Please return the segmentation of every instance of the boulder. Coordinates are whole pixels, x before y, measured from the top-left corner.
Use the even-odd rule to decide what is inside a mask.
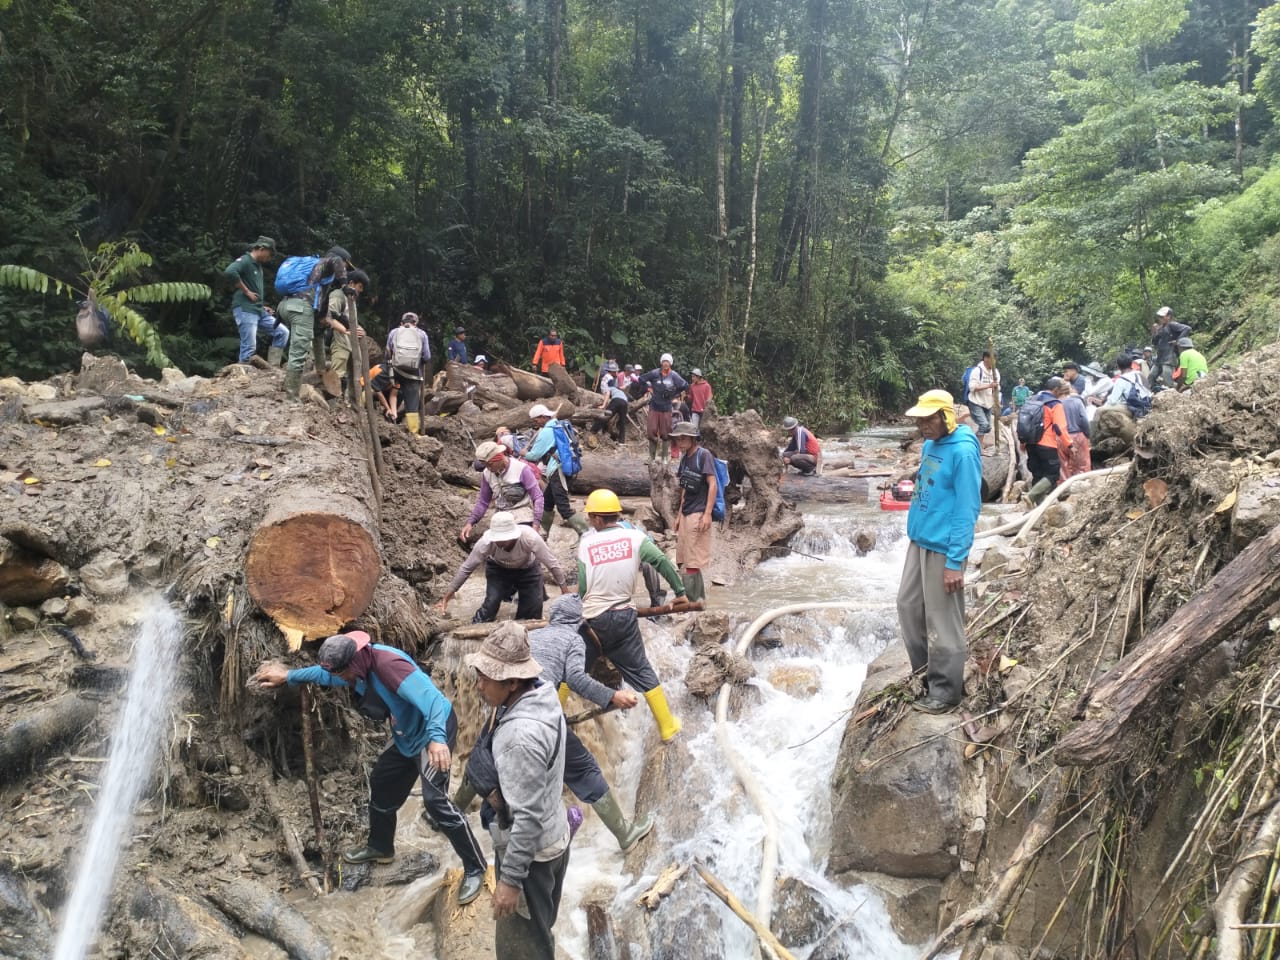
[[[57,399],[58,391],[54,386],[46,383],[35,383],[26,387],[24,392],[27,399],[38,402],[47,402]]]
[[[1050,528],[1060,528],[1066,525],[1071,519],[1074,513],[1074,507],[1069,503],[1060,501],[1052,504],[1045,511],[1041,521],[1044,526]]]
[[[67,608],[63,617],[64,622],[71,626],[82,626],[92,621],[94,614],[94,605],[90,600],[84,597],[73,597],[67,603]]]
[[[14,630],[20,632],[34,630],[40,624],[40,616],[38,612],[28,607],[17,607],[10,612],[10,622]]]
[[[54,619],[60,619],[64,618],[68,610],[69,605],[67,600],[61,597],[53,597],[43,602],[39,609],[42,616]]]
[[[717,646],[729,639],[729,617],[726,611],[705,611],[696,614],[689,625],[686,635],[687,641],[696,648],[707,644]]]
[[[19,546],[8,539],[0,538],[0,603],[13,605],[36,604],[63,593],[69,581],[69,574],[66,568],[55,561]]]
[[[1237,548],[1243,548],[1259,536],[1268,532],[1280,522],[1280,474],[1250,477],[1240,484],[1231,518],[1231,532],[1233,542]]]
[[[903,878],[877,873],[859,873],[843,879],[857,881],[873,888],[881,897],[895,932],[905,943],[918,944],[926,942],[936,935],[942,894],[942,884],[935,879]]]
[[[784,946],[794,949],[806,947],[818,941],[834,926],[838,918],[822,896],[811,885],[796,877],[786,877],[779,881],[776,886],[771,928]]]
[[[161,384],[167,388],[172,388],[187,377],[180,369],[173,367],[164,367],[161,372]]]
[[[854,536],[854,545],[859,556],[864,556],[876,547],[878,538],[877,532],[874,528],[864,527],[857,530]]]
[[[91,396],[66,400],[37,403],[27,406],[26,413],[29,419],[57,426],[65,426],[85,422],[94,414],[105,409],[108,402],[101,397]]]
[[[125,388],[131,377],[124,362],[118,358],[107,356],[98,356],[88,353],[83,353],[81,363],[81,370],[77,380],[78,391],[102,394],[117,394],[128,392]]]
[[[18,396],[22,396],[26,394],[26,384],[18,377],[10,377],[0,378],[0,395]]]
[[[771,685],[796,699],[809,699],[821,689],[821,677],[815,668],[790,665],[777,665],[770,672],[768,678]]]
[[[82,583],[93,594],[102,597],[117,596],[126,592],[129,585],[129,577],[128,570],[121,558],[112,554],[101,554],[95,560],[81,568],[79,572]]]
[[[1025,569],[1029,553],[1027,548],[1015,547],[1010,543],[997,540],[987,546],[982,556],[980,568],[984,577],[1000,576],[1018,572]]]
[[[1128,453],[1132,449],[1137,426],[1135,419],[1126,406],[1105,406],[1098,409],[1091,425],[1091,447],[1095,457],[1095,463]]]

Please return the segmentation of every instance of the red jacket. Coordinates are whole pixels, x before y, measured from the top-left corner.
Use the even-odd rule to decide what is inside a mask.
[[[689,397],[691,411],[695,413],[704,413],[707,403],[712,399],[712,388],[708,381],[704,379],[690,384],[687,390]]]

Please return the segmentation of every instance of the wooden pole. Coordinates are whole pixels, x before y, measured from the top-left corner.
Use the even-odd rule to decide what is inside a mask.
[[[713,893],[718,897],[741,919],[751,928],[764,948],[780,960],[795,960],[794,956],[777,938],[771,931],[752,915],[732,893],[708,870],[701,864],[695,864],[695,870]]]
[[[324,887],[324,893],[330,892],[330,881],[331,871],[330,854],[325,841],[324,831],[319,799],[318,784],[314,764],[314,738],[312,716],[314,700],[309,684],[301,684],[301,724],[304,760],[304,771],[307,784],[311,815],[317,843],[322,855]]]

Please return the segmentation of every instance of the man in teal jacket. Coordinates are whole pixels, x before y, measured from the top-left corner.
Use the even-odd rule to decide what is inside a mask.
[[[268,663],[259,668],[253,679],[264,687],[310,683],[324,687],[351,687],[360,712],[371,719],[390,722],[393,741],[375,763],[370,775],[370,827],[367,845],[343,853],[349,863],[373,862],[388,863],[393,859],[397,811],[409,795],[415,780],[421,783],[424,809],[430,822],[445,835],[464,865],[464,877],[458,893],[459,903],[468,903],[479,895],[487,864],[465,818],[447,795],[452,752],[457,736],[457,720],[450,702],[405,652],[373,642],[360,630],[327,638],[317,653],[318,666],[288,670],[283,665]]]
[[[981,453],[978,439],[971,429],[957,427],[952,396],[945,391],[935,390],[924,393],[906,415],[914,419],[925,441],[907,520],[909,544],[897,600],[900,625],[913,672],[925,674],[926,695],[913,706],[928,713],[941,713],[954,709],[962,699],[964,666],[967,657],[963,584],[964,566],[974,539],[974,529],[981,505]]]

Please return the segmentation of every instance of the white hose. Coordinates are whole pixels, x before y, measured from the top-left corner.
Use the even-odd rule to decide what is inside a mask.
[[[1105,477],[1129,469],[1130,463],[1074,475],[1056,486],[1034,510],[1022,517],[989,530],[976,533],[975,539],[1018,533],[1015,542],[1022,541],[1022,535],[1030,531],[1049,507],[1072,486],[1078,482]]]
[[[770,926],[773,894],[776,879],[778,858],[778,831],[776,817],[770,804],[751,769],[730,743],[727,724],[731,684],[727,682],[721,686],[718,696],[715,716],[717,742],[748,797],[756,808],[764,823],[765,833],[759,886],[757,894],[755,916],[765,926]],[[893,604],[875,604],[859,601],[849,600],[790,604],[767,611],[750,624],[738,640],[733,652],[742,657],[761,629],[780,616],[816,610],[843,609],[865,610],[887,608]]]

